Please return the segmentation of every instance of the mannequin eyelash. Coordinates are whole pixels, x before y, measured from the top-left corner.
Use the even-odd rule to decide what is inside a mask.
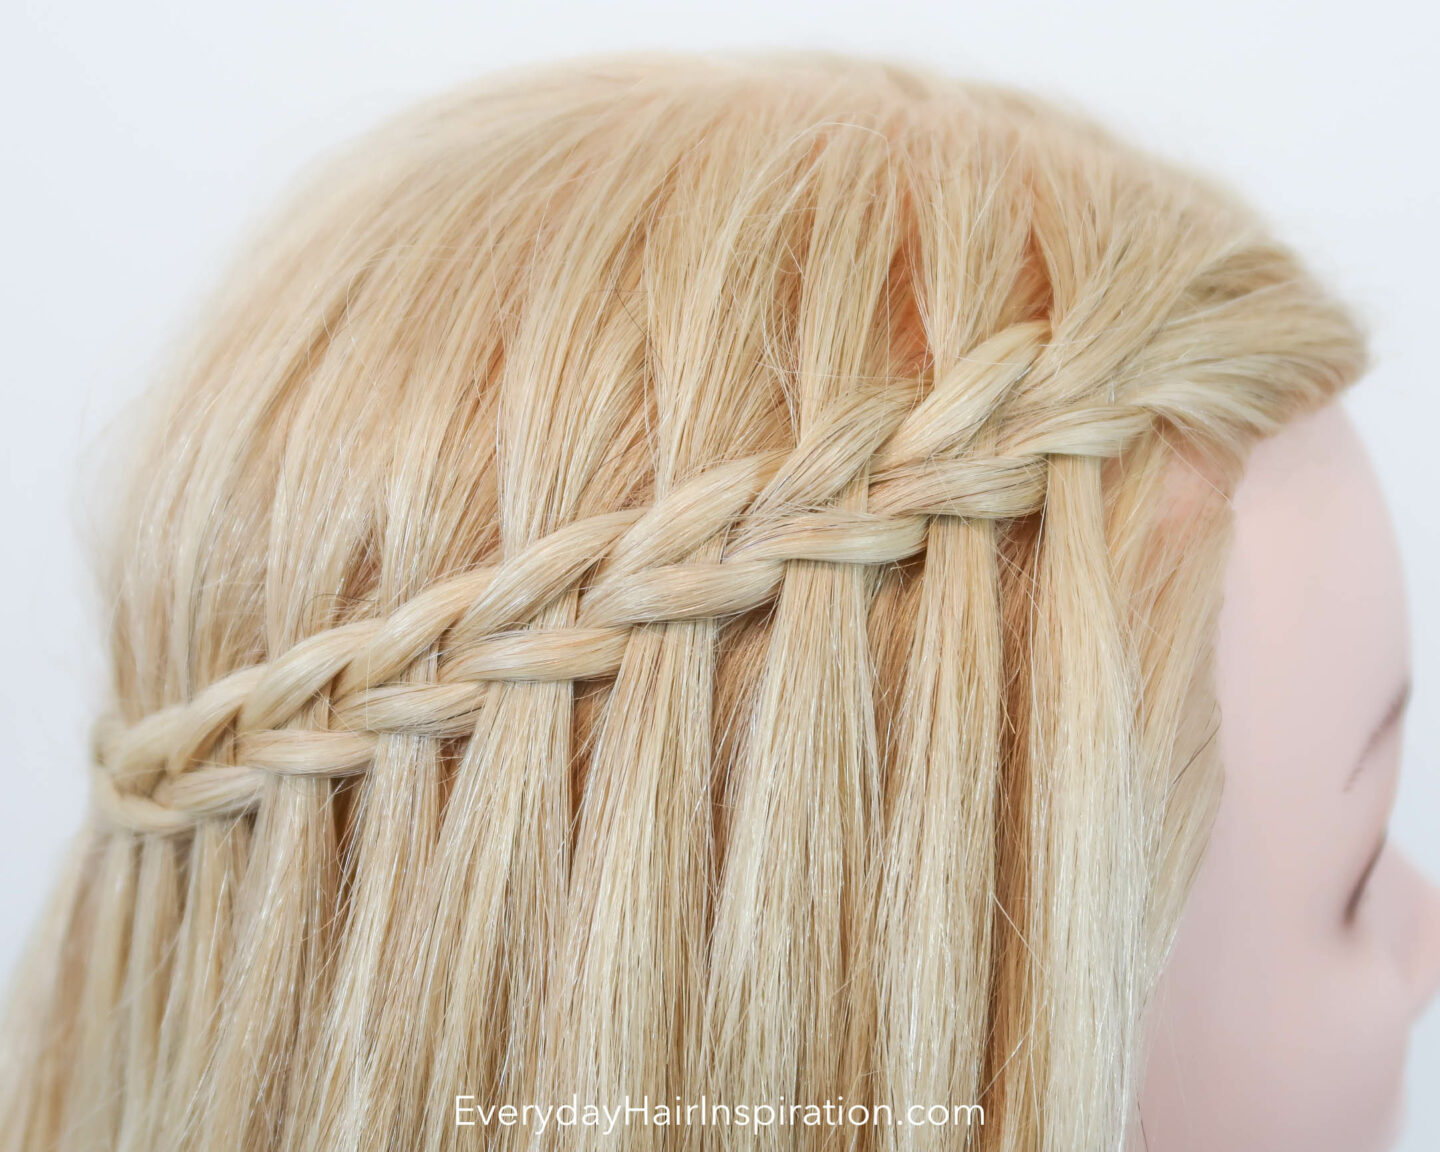
[[[1370,856],[1350,895],[1345,908],[1344,919],[1347,924],[1353,922],[1369,882],[1388,841],[1388,828],[1383,834]]]

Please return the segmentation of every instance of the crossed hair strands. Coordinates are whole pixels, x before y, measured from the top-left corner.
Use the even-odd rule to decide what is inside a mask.
[[[1021,382],[1033,389],[1050,327],[1046,321],[1026,321],[1001,330],[953,365],[918,405],[895,388],[857,387],[819,415],[792,450],[717,463],[673,488],[649,507],[598,514],[563,525],[501,561],[435,583],[385,617],[342,624],[306,638],[268,662],[240,669],[128,726],[112,715],[101,716],[93,731],[92,802],[109,824],[138,833],[184,834],[206,819],[240,816],[257,808],[270,775],[334,778],[364,772],[384,734],[453,738],[472,732],[488,681],[572,681],[616,674],[633,626],[739,614],[775,598],[790,560],[884,566],[922,551],[930,518],[941,515],[1002,521],[1033,513],[1044,504],[1050,456],[1111,457],[1152,424],[1164,399],[1152,394],[1123,403],[1052,405],[1006,427],[994,414],[1008,406]],[[530,627],[546,604],[576,588],[584,590],[573,626]],[[825,506],[869,467],[865,512]],[[405,672],[415,660],[439,652],[434,682],[407,682]],[[329,701],[328,728],[296,726],[321,697]],[[690,558],[716,537],[724,539],[719,559],[699,563]]]

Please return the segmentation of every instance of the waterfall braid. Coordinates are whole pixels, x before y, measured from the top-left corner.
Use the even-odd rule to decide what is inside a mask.
[[[1123,144],[1079,115],[1012,90],[841,56],[773,54],[596,58],[505,74],[398,118],[320,171],[231,276],[176,377],[156,393],[108,559],[114,709],[95,727],[92,812],[17,992],[6,1052],[1,1149],[878,1149],[1114,1150],[1132,1112],[1140,1014],[1162,964],[1216,795],[1209,651],[1232,489],[1249,445],[1352,381],[1365,357],[1351,317],[1223,186]],[[456,1126],[456,1094],[487,1104],[669,1102],[985,1106],[984,1127],[887,1125]]]

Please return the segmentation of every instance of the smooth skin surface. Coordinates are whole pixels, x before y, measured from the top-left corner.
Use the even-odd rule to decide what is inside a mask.
[[[1403,1069],[1409,1029],[1440,984],[1440,892],[1384,837],[1400,771],[1401,738],[1410,672],[1405,593],[1397,545],[1375,472],[1344,409],[1334,402],[1256,447],[1235,497],[1235,530],[1215,653],[1225,787],[1213,834],[1149,1019],[1149,1056],[1132,1147],[1157,1152],[1358,1152],[1388,1148],[1396,1138],[1403,1109]]]

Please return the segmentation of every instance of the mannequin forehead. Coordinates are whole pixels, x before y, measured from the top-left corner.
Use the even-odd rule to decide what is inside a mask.
[[[1289,425],[1254,449],[1234,498],[1234,533],[1217,636],[1217,663],[1224,747],[1245,754],[1226,757],[1228,787],[1242,786],[1258,767],[1345,771],[1347,748],[1358,754],[1371,725],[1406,678],[1409,657],[1402,574],[1396,541],[1379,483],[1354,426],[1340,405],[1334,403]]]

